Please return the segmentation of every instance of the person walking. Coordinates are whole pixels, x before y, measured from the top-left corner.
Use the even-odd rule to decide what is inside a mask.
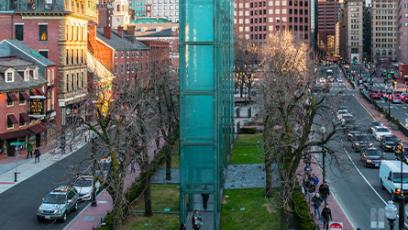
[[[204,210],[207,210],[208,205],[209,195],[208,193],[203,193],[201,194],[202,198],[203,206]]]
[[[195,210],[193,213],[192,221],[193,229],[195,230],[199,230],[202,224],[202,218],[198,211],[199,210]]]
[[[327,203],[327,197],[330,195],[330,191],[329,186],[325,180],[324,183],[320,185],[319,190],[319,192],[320,196],[325,203],[326,205]]]
[[[323,220],[323,228],[324,230],[328,230],[329,226],[329,222],[332,221],[332,217],[331,210],[328,205],[329,204],[326,204],[322,211],[321,216]]]
[[[35,159],[35,163],[39,163],[40,161],[40,156],[41,154],[38,148],[36,149],[35,149],[34,153]]]
[[[316,188],[319,183],[320,182],[318,177],[314,174],[312,174],[311,179],[312,184],[313,183]]]
[[[27,146],[27,159],[30,158],[34,157],[33,156],[33,145],[30,143],[28,143]]]
[[[319,193],[316,192],[312,199],[312,204],[314,209],[314,213],[313,213],[315,217],[317,216],[319,220],[321,219],[320,208],[320,206],[322,202],[322,200],[319,194]]]

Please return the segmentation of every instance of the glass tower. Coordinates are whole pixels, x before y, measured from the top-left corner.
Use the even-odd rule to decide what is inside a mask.
[[[233,0],[180,0],[180,119],[180,222],[190,226],[193,211],[198,209],[203,219],[204,224],[203,229],[219,229],[221,202],[224,179],[224,171],[231,148],[233,136]],[[203,209],[201,194],[209,194],[208,209]]]

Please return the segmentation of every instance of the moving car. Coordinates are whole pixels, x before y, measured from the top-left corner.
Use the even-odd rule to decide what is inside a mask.
[[[337,118],[338,120],[342,120],[342,117],[345,115],[351,115],[351,113],[346,109],[339,109],[337,112]]]
[[[373,128],[373,135],[377,141],[380,141],[382,137],[382,136],[387,135],[392,135],[391,131],[387,128],[385,127],[381,127],[377,126]]]
[[[346,115],[343,115],[341,120],[341,124],[343,127],[354,124],[355,121],[353,115],[349,114],[344,114]]]
[[[384,126],[381,122],[377,121],[373,121],[373,123],[372,121],[368,129],[369,134],[370,133],[372,133],[375,127],[384,127]]]
[[[352,139],[354,135],[357,135],[362,134],[360,127],[355,125],[351,125],[347,127],[346,128],[347,137],[350,141]]]
[[[400,104],[402,101],[400,94],[394,94],[392,95],[391,96],[391,102],[395,104]]]
[[[380,144],[383,150],[387,152],[389,152],[394,151],[395,147],[400,141],[400,139],[394,135],[385,135],[381,138],[380,143]]]
[[[79,195],[79,200],[90,200],[92,196],[93,183],[94,179],[93,176],[79,176],[75,181],[73,186],[77,191]],[[100,188],[100,183],[97,179],[95,182],[95,192],[98,192]]]
[[[381,161],[383,157],[383,153],[375,148],[372,147],[362,151],[361,156],[361,160],[365,166],[366,167],[379,167],[381,163]]]
[[[382,161],[380,166],[379,175],[380,183],[383,189],[388,191],[392,196],[392,200],[396,200],[401,193],[401,182],[404,189],[404,194],[408,193],[408,165],[403,163],[401,168],[401,161],[391,160]],[[402,172],[402,178],[401,175],[401,170]]]
[[[58,220],[64,222],[67,220],[67,215],[71,212],[77,210],[78,206],[78,200],[79,196],[77,192],[73,187],[64,185],[58,187],[53,190],[42,199],[42,202],[37,211],[37,217],[38,221],[47,220]]]
[[[373,146],[374,145],[370,142],[369,141],[368,135],[364,134],[359,134],[355,135],[351,138],[352,148],[354,151],[359,152]]]
[[[380,92],[381,91],[372,90],[369,95],[371,99],[376,100],[381,99],[381,95],[382,96]]]

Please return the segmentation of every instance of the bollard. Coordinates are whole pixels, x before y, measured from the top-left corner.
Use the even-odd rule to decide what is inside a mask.
[[[14,182],[15,182],[19,181],[17,179],[19,172],[14,172]]]

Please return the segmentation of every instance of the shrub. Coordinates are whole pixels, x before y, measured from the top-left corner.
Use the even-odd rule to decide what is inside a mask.
[[[256,132],[256,127],[243,127],[240,129],[240,133],[245,134],[255,134]]]
[[[292,195],[293,203],[295,211],[299,224],[300,229],[305,230],[314,230],[316,229],[316,225],[313,218],[310,213],[310,208],[303,195],[299,188],[297,188],[293,191]]]

